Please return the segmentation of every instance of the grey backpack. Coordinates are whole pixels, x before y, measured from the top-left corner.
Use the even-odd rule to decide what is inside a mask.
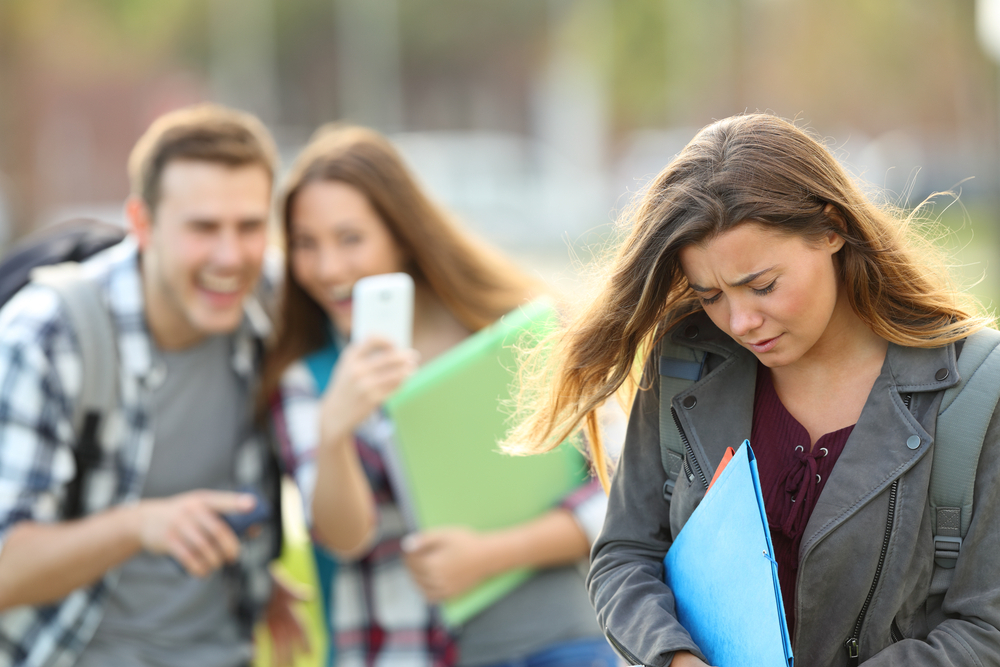
[[[116,329],[97,283],[84,276],[78,263],[70,261],[59,264],[34,267],[31,272],[31,282],[44,285],[54,290],[59,297],[78,340],[81,353],[81,395],[74,408],[72,423],[77,442],[74,448],[75,475],[67,487],[63,519],[73,519],[83,516],[86,473],[95,467],[101,457],[101,449],[98,437],[103,418],[116,407],[118,396],[119,369]],[[276,529],[272,552],[273,558],[278,558],[282,551],[283,522],[281,505],[280,474],[275,474],[270,492]],[[281,470],[274,450],[270,448],[268,465],[275,471]],[[258,341],[257,355],[263,355],[263,341]]]
[[[103,417],[116,406],[118,375],[118,360],[115,329],[97,284],[83,276],[78,262],[66,262],[60,264],[36,267],[31,273],[31,281],[54,289],[60,298],[79,343],[82,363],[81,395],[74,408],[72,422],[77,441],[74,450],[76,473],[66,490],[65,519],[79,518],[83,513],[83,488],[86,473],[100,458],[98,435]]]
[[[1000,332],[993,329],[983,329],[966,338],[957,362],[960,382],[945,391],[939,410],[930,489],[930,503],[934,519],[935,561],[940,567],[953,569],[971,521],[975,479],[981,450],[989,423],[1000,397]],[[703,372],[705,353],[675,344],[665,336],[660,347],[660,439],[661,461],[667,476],[663,495],[669,500],[681,470],[693,478],[684,462],[687,448],[673,419],[671,398],[698,380]]]

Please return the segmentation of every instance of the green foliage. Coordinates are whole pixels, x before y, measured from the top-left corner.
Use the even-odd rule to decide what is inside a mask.
[[[617,0],[614,5],[612,73],[612,106],[614,114],[623,124],[638,127],[659,124],[663,117],[667,103],[668,77],[668,61],[665,40],[667,33],[667,23],[662,0]]]
[[[167,2],[151,2],[140,0],[7,0],[5,37],[19,43],[20,49],[33,54],[54,69],[99,77],[116,72],[130,72],[145,70],[158,61],[174,57],[196,14],[198,0],[171,0]]]
[[[957,284],[975,296],[989,310],[995,312],[1000,304],[1000,273],[998,269],[998,249],[1000,245],[1000,228],[997,224],[1000,207],[996,201],[971,201],[967,207],[958,201],[937,213],[931,212],[930,217],[938,223],[938,227],[943,231],[938,240],[947,250],[953,261],[951,271]]]

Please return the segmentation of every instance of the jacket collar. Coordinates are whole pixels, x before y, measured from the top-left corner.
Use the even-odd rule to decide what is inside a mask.
[[[954,344],[938,348],[911,348],[890,343],[881,372],[874,384],[857,423],[821,495],[803,536],[801,551],[802,557],[822,537],[915,464],[930,449],[937,413],[937,400],[929,396],[922,401],[925,407],[919,420],[907,406],[907,395],[943,391],[959,381]],[[757,363],[755,356],[719,330],[703,312],[684,319],[671,333],[673,342],[718,355],[708,363],[709,371],[703,378],[673,398],[672,405],[704,474],[710,479],[728,447],[736,447],[751,434]]]
[[[147,325],[139,262],[138,245],[130,234],[123,242],[95,256],[84,263],[84,272],[101,283],[109,311],[118,331],[118,353],[121,366],[128,374],[145,379],[155,372],[155,346]],[[257,349],[270,333],[270,321],[259,301],[251,295],[244,305],[244,316],[238,329],[234,332],[231,361],[234,369],[244,380],[251,380],[257,372]]]

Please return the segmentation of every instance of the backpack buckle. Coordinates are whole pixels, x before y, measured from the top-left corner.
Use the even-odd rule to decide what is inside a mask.
[[[936,535],[934,539],[935,551],[935,559],[941,558],[954,560],[957,559],[963,541],[961,537],[955,537]]]

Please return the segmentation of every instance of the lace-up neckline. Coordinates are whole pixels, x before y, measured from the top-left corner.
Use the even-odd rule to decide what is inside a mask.
[[[794,629],[795,584],[801,539],[817,501],[853,429],[853,425],[826,434],[819,438],[810,451],[810,434],[785,408],[774,389],[769,368],[758,364],[751,442],[757,461],[763,496],[777,562],[780,582],[790,631]]]

